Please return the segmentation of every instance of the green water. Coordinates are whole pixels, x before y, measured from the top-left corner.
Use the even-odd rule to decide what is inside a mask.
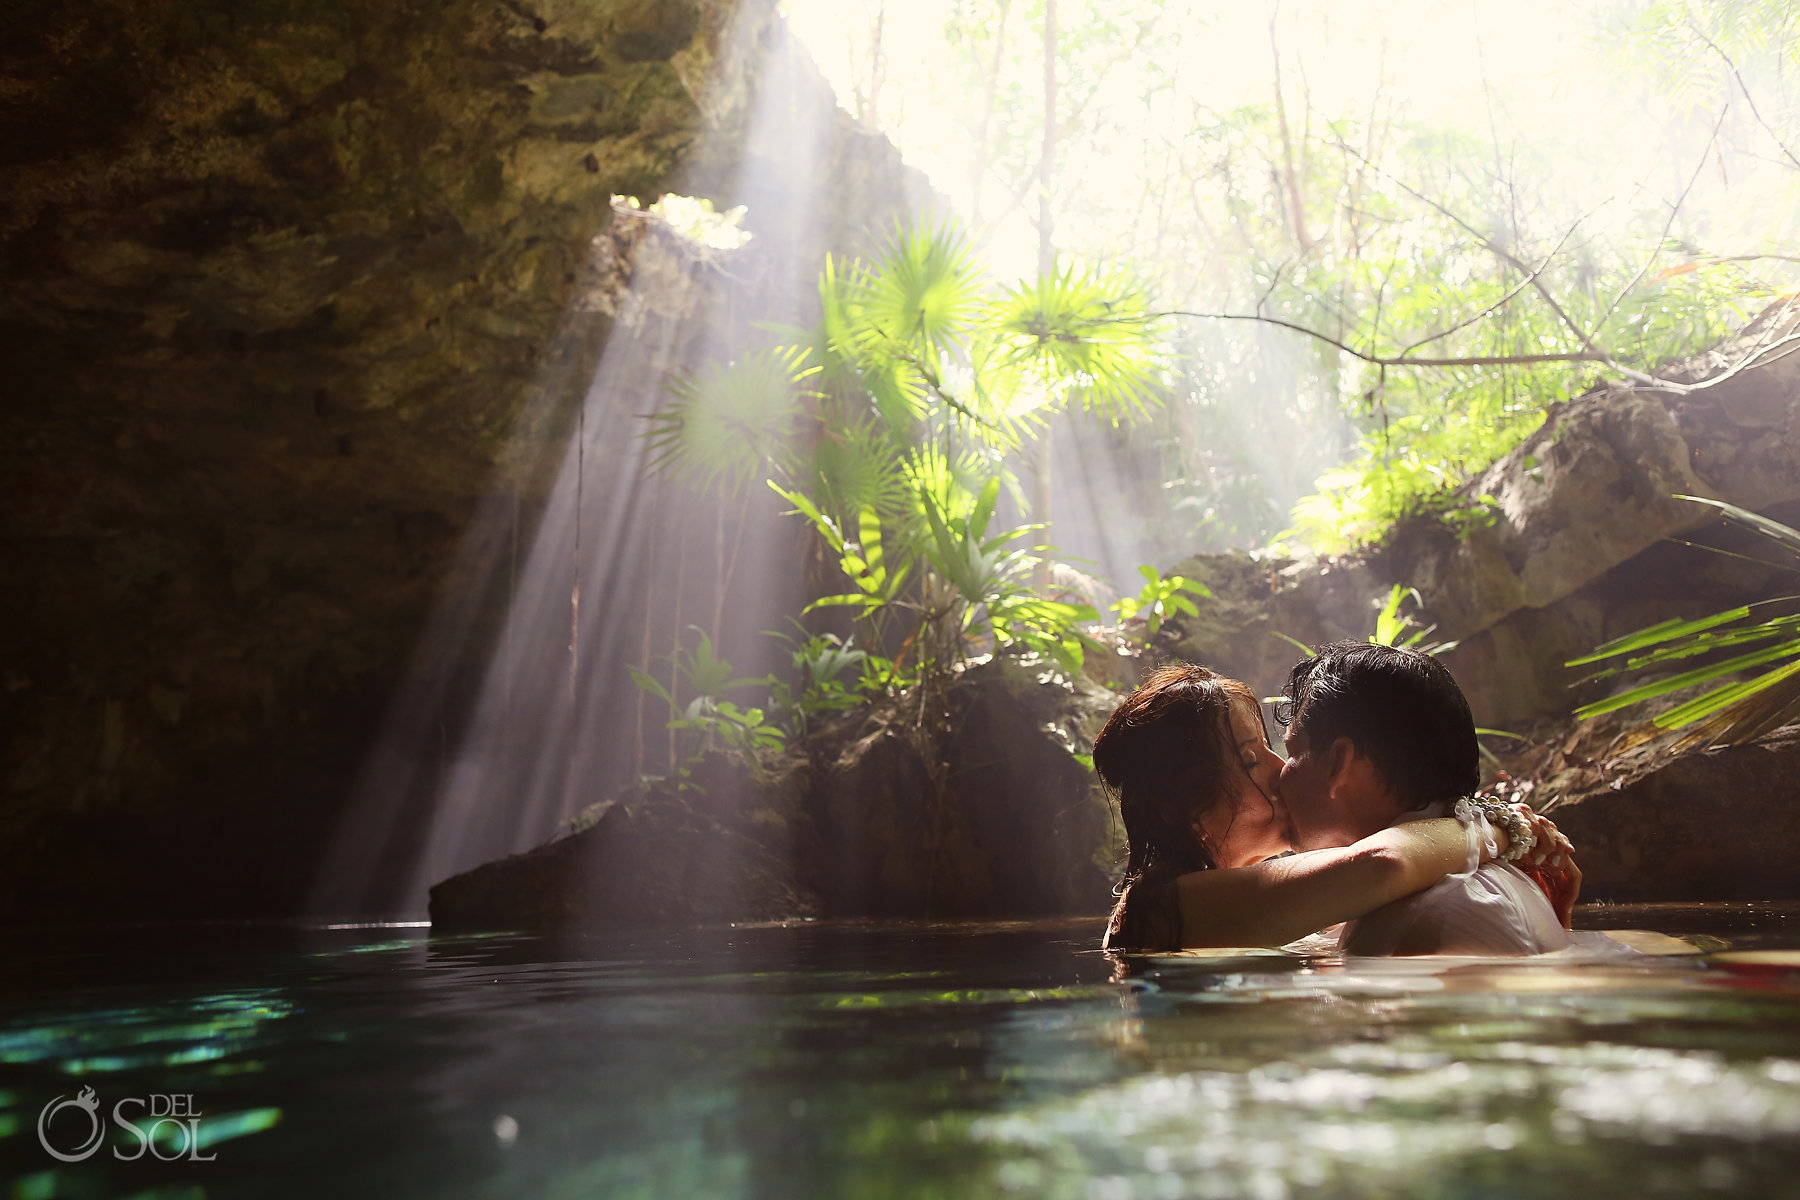
[[[1800,969],[1750,968],[1711,956],[1605,965],[1463,965],[1245,957],[1114,961],[1095,952],[1094,922],[963,927],[821,924],[579,939],[429,937],[427,929],[143,928],[0,935],[0,1197],[202,1196],[689,1197],[1417,1197],[1800,1196]],[[1703,934],[1713,950],[1800,946],[1800,907],[1739,906],[1588,912],[1588,922]],[[149,1147],[108,1119],[116,1103],[143,1114],[156,1096],[184,1097],[191,1124],[164,1123]],[[48,1134],[67,1153],[99,1127],[103,1142],[82,1162],[58,1163],[38,1141],[40,1113],[92,1086],[98,1127],[76,1106],[57,1109]]]

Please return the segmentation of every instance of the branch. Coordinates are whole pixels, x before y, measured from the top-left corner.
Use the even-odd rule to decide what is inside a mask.
[[[1704,168],[1708,156],[1712,151],[1729,109],[1728,103],[1722,109],[1711,136],[1690,179],[1671,209],[1670,215],[1650,257],[1634,276],[1615,297],[1595,327],[1596,335],[1603,329],[1624,299],[1638,284],[1659,256],[1682,206]]]
[[[1470,317],[1439,332],[1432,334],[1402,349],[1402,356],[1408,355],[1418,347],[1443,338],[1468,327],[1496,312],[1516,297],[1545,271],[1582,222],[1595,212],[1596,208],[1578,218],[1538,265],[1508,292],[1496,301]]]
[[[1585,332],[1571,318],[1528,265],[1441,203],[1419,191],[1379,165],[1369,161],[1343,140],[1341,133],[1333,126],[1333,136],[1338,146],[1360,160],[1411,196],[1430,207],[1463,229],[1486,249],[1519,271],[1562,322],[1582,343],[1588,352],[1602,356],[1599,360],[1616,366],[1609,355],[1604,355]]]
[[[1771,343],[1793,312],[1795,304],[1800,301],[1800,294],[1789,296],[1777,314],[1767,321],[1751,348],[1735,363],[1722,373],[1693,385],[1690,390],[1699,391],[1719,385],[1748,369],[1769,365],[1796,352],[1792,349],[1771,357],[1773,351],[1800,342],[1800,332],[1796,332],[1790,327],[1787,333]]]
[[[1727,263],[1768,260],[1791,263],[1800,263],[1800,256],[1771,253],[1753,253],[1696,260],[1681,267],[1672,267],[1660,275],[1658,279],[1690,269]]]
[[[1344,140],[1334,125],[1333,134],[1338,146],[1362,161],[1413,197],[1426,204],[1466,231],[1485,248],[1526,276],[1526,280],[1570,331],[1579,339],[1587,351],[1582,360],[1599,361],[1641,386],[1684,394],[1690,387],[1625,367],[1597,346],[1592,337],[1576,324],[1539,278],[1535,277],[1527,265],[1441,203],[1419,191],[1376,164],[1369,162]]]
[[[1270,16],[1269,35],[1275,74],[1275,99],[1283,153],[1283,180],[1287,194],[1287,206],[1291,211],[1293,230],[1302,253],[1311,254],[1318,246],[1306,228],[1306,217],[1302,194],[1295,166],[1281,80],[1281,68],[1276,29],[1278,11]]]
[[[1591,350],[1551,354],[1433,357],[1409,355],[1381,356],[1359,350],[1339,340],[1299,324],[1274,317],[1252,314],[1217,313],[1171,310],[1151,315],[1156,317],[1175,316],[1215,320],[1252,321],[1268,324],[1298,332],[1323,342],[1362,361],[1379,366],[1420,367],[1460,367],[1592,361],[1615,366],[1606,354]]]
[[[1796,168],[1800,168],[1800,161],[1760,113],[1748,88],[1732,58],[1706,34],[1690,20],[1686,23],[1691,31],[1710,47],[1725,63],[1731,72],[1746,100],[1754,117],[1768,134],[1785,156]]]

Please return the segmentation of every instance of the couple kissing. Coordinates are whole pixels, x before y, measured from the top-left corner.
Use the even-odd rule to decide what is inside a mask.
[[[1481,798],[1477,736],[1467,701],[1446,668],[1429,655],[1384,645],[1344,642],[1326,645],[1291,670],[1276,718],[1286,729],[1286,759],[1272,749],[1257,697],[1244,683],[1186,663],[1159,668],[1115,710],[1093,745],[1094,769],[1121,809],[1128,843],[1128,861],[1105,937],[1107,949],[1149,952],[1208,947],[1283,946],[1323,930],[1344,953],[1521,955],[1565,949],[1583,936],[1567,931],[1581,879],[1566,837],[1527,807]]]

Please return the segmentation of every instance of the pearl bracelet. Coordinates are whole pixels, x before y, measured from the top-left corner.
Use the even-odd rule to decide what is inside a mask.
[[[1492,825],[1502,829],[1508,837],[1508,848],[1498,856],[1498,861],[1515,862],[1530,854],[1537,842],[1536,832],[1528,819],[1507,804],[1496,800],[1468,796],[1457,803],[1456,814],[1459,819],[1470,820],[1478,813]]]

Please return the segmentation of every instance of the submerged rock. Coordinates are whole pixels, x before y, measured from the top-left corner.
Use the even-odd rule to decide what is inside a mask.
[[[442,928],[537,928],[632,923],[740,921],[808,917],[992,918],[1102,912],[1108,903],[1116,848],[1107,803],[1078,753],[1085,753],[1117,697],[1083,679],[1069,680],[1049,667],[1002,657],[970,668],[947,681],[847,713],[781,754],[753,760],[720,753],[702,760],[687,780],[652,780],[587,811],[568,834],[526,853],[489,863],[440,883],[431,892],[431,919]]]

